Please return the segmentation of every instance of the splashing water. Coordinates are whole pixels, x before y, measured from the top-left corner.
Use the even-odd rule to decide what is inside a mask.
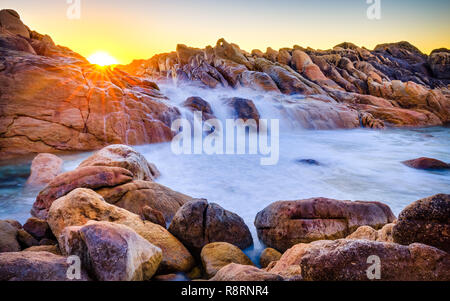
[[[214,91],[195,88],[176,89],[171,86],[162,86],[163,93],[168,96],[173,104],[178,105],[190,96],[199,96],[210,102],[216,116],[221,119],[229,117],[231,113],[221,103],[223,97],[237,96],[253,99],[262,118],[280,118],[280,158],[278,164],[271,166],[260,166],[260,155],[176,155],[172,153],[169,143],[135,146],[136,150],[143,154],[149,162],[155,163],[162,175],[156,182],[193,197],[204,198],[240,215],[250,228],[256,244],[245,252],[255,261],[263,246],[259,243],[253,223],[256,213],[274,201],[303,199],[313,197],[324,197],[349,200],[379,201],[388,204],[396,215],[407,205],[418,199],[440,193],[450,193],[450,171],[427,171],[417,170],[404,166],[401,161],[424,156],[450,162],[450,128],[438,127],[419,129],[402,129],[372,130],[359,129],[347,130],[303,130],[292,120],[282,119],[277,108],[279,102],[273,100],[273,96],[249,92],[244,97],[241,91]],[[29,172],[30,163],[0,166],[0,219],[14,219],[24,222],[28,217],[37,192],[24,191],[23,187]],[[65,171],[72,170],[92,152],[63,156]],[[181,107],[182,115],[189,116],[190,112]]]

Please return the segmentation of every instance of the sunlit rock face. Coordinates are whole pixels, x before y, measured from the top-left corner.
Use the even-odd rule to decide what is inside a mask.
[[[38,152],[53,152],[69,150],[93,150],[112,143],[138,144],[168,141],[173,135],[169,127],[172,119],[178,116],[178,110],[167,103],[167,99],[159,92],[157,85],[150,81],[132,76],[119,70],[96,67],[88,63],[85,59],[69,50],[55,45],[50,38],[30,31],[28,37],[24,37],[23,29],[28,30],[14,13],[0,13],[0,148],[3,158]],[[11,17],[14,21],[14,32],[8,31],[13,26],[2,26],[11,23]],[[5,23],[6,15],[9,23]]]

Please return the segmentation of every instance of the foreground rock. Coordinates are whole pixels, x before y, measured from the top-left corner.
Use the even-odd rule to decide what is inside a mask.
[[[249,265],[243,265],[232,263],[227,265],[218,271],[214,277],[209,280],[212,281],[283,281],[284,279],[279,275],[265,271]]]
[[[393,237],[395,242],[406,245],[416,242],[430,245],[450,253],[450,195],[446,194],[439,194],[427,198],[421,199],[407,206],[400,214],[397,222],[393,228]]]
[[[193,199],[191,197],[172,190],[158,183],[145,181],[134,181],[113,187],[109,187],[95,190],[99,194],[109,203],[127,210],[144,217],[146,212],[144,208],[149,207],[162,213],[166,222],[170,222],[180,207]]]
[[[380,228],[386,224],[394,221],[395,217],[388,206],[379,202],[345,201],[323,198],[312,198],[310,199],[291,201],[280,201],[273,203],[258,213],[255,219],[255,225],[257,229],[258,237],[268,246],[283,251],[298,243],[304,242],[305,243],[317,240],[344,238],[362,225],[368,225],[376,229]]]
[[[0,281],[65,281],[78,280],[85,281],[90,280],[84,269],[81,269],[79,279],[72,279],[68,277],[68,272],[71,265],[70,260],[68,264],[68,258],[47,252],[39,251],[41,252],[22,252],[0,253]],[[77,276],[76,274],[71,276]]]
[[[76,188],[82,188],[99,189],[97,188],[116,186],[131,181],[133,176],[131,172],[123,168],[117,167],[91,166],[87,166],[71,171],[62,174],[58,176],[45,187],[38,195],[34,204],[31,212],[33,216],[44,219],[46,218],[48,211],[53,201],[65,195]]]
[[[205,273],[205,275],[208,279],[213,277],[219,270],[230,263],[234,263],[244,265],[253,265],[252,261],[238,248],[231,244],[223,242],[216,242],[205,245],[202,250],[200,255],[203,266]]]
[[[392,223],[384,225],[381,229],[377,230],[369,226],[361,226],[354,232],[345,238],[347,239],[364,239],[376,241],[387,242],[394,242],[392,233],[394,225],[396,224],[393,223]]]
[[[278,261],[282,255],[281,253],[276,250],[272,248],[268,248],[264,249],[260,256],[260,264],[261,268],[265,268],[272,262]]]
[[[95,277],[98,281],[141,281],[151,279],[157,270],[162,258],[162,253],[160,249],[150,243],[130,228],[126,226],[109,222],[104,222],[90,221],[82,227],[69,227],[63,232],[62,239],[64,242],[64,249],[67,255],[76,255],[85,260],[84,265]]]
[[[95,166],[99,166],[120,167],[129,170],[133,175],[133,180],[138,180],[151,181],[159,176],[160,174],[155,165],[148,162],[143,155],[142,155],[129,146],[116,144],[105,147],[98,151],[93,155],[80,163],[79,167]]]
[[[12,225],[8,221],[2,220],[0,220],[0,252],[16,252],[21,250],[20,246],[18,240],[17,242],[17,237],[18,229]]]
[[[420,158],[405,161],[401,162],[405,165],[416,169],[433,170],[437,170],[450,169],[450,164],[448,164],[442,161],[431,158],[422,157]]]
[[[269,272],[279,274],[287,278],[294,278],[312,281],[369,281],[368,274],[373,275],[374,271],[368,269],[374,262],[368,262],[370,256],[378,256],[380,260],[380,280],[385,281],[448,281],[450,277],[450,258],[449,254],[433,247],[417,243],[406,246],[397,244],[364,240],[352,240],[341,239],[333,241],[319,241],[308,244],[297,244],[284,253],[276,265],[269,269]]]
[[[63,160],[58,157],[54,155],[45,153],[38,154],[33,160],[31,167],[31,173],[26,183],[27,187],[42,187],[46,185],[52,181],[56,176],[60,174],[62,170]]]
[[[189,249],[195,254],[199,254],[202,248],[207,244],[213,242],[227,242],[243,249],[252,245],[253,241],[249,230],[242,218],[236,214],[226,210],[214,203],[209,203],[203,199],[198,199],[187,203],[181,207],[175,215],[168,229],[174,235]]]
[[[143,221],[139,216],[121,208],[109,204],[103,200],[103,198],[92,190],[78,188],[53,203],[49,211],[48,222],[54,234],[58,239],[60,246],[64,247],[64,241],[60,236],[65,228],[71,226],[82,226],[91,220],[106,221],[128,226],[145,239],[162,250],[163,254],[163,258],[159,270],[162,271],[181,271],[186,272],[192,269],[194,265],[194,259],[184,246],[164,228],[160,226],[147,221]]]

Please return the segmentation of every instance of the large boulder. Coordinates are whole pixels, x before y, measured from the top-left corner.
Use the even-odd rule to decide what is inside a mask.
[[[217,242],[213,243],[210,243],[204,246],[200,254],[205,274],[208,279],[213,277],[221,268],[231,263],[246,265],[253,265],[252,261],[243,253],[240,249],[233,245],[225,242]]]
[[[129,170],[133,175],[133,180],[139,180],[150,181],[159,176],[159,172],[154,164],[148,163],[144,156],[139,153],[129,146],[117,144],[107,146],[96,152],[96,153],[80,163],[79,167],[95,166],[99,166],[120,167]]]
[[[214,118],[214,113],[210,104],[205,100],[200,97],[194,96],[192,97],[188,97],[182,104],[182,106],[187,108],[193,112],[201,112],[203,120],[207,120],[213,118]]]
[[[33,159],[31,167],[31,174],[27,180],[26,185],[30,187],[42,187],[46,185],[52,181],[56,176],[60,174],[62,170],[63,160],[55,155],[46,153],[39,154]]]
[[[281,93],[276,84],[269,75],[265,73],[256,71],[250,71],[246,70],[240,74],[239,81],[241,86],[259,91],[270,92]]]
[[[210,281],[283,281],[284,279],[279,275],[265,271],[249,265],[244,265],[233,263],[231,263],[220,269]]]
[[[147,206],[161,212],[164,216],[165,221],[169,223],[180,207],[192,199],[191,197],[172,190],[158,183],[145,181],[134,181],[113,187],[106,187],[95,191],[99,194],[109,203],[125,209],[141,216],[144,216],[144,208]]]
[[[282,254],[276,250],[272,248],[267,248],[263,250],[260,256],[260,264],[261,268],[265,268],[272,262],[278,261],[281,258]]]
[[[376,229],[380,228],[386,224],[394,221],[395,217],[390,209],[387,205],[378,202],[348,201],[344,201],[325,198],[312,198],[303,200],[291,201],[280,201],[273,203],[258,213],[255,219],[255,225],[257,229],[258,236],[267,246],[272,247],[280,251],[284,251],[296,244],[301,242],[305,243],[317,240],[344,238],[362,225],[368,225]]]
[[[450,253],[450,194],[439,194],[430,197],[418,200],[406,207],[399,215],[398,221],[393,228],[393,237],[395,242],[407,245],[416,242],[430,245]]]
[[[257,109],[252,100],[236,97],[232,97],[234,98],[228,99],[224,102],[233,109],[233,117],[242,119],[246,121],[250,119],[254,120],[257,124],[259,123],[260,115]]]
[[[189,249],[195,254],[199,254],[202,248],[207,244],[213,242],[227,242],[236,246],[242,249],[249,247],[253,244],[251,233],[241,217],[234,213],[226,210],[217,204],[213,203],[208,204],[207,200],[202,199],[198,199],[187,203],[180,208],[175,215],[168,229],[174,235]]]
[[[404,161],[402,163],[407,166],[413,168],[417,169],[432,170],[437,170],[450,169],[450,164],[448,164],[442,161],[436,159],[424,157],[420,157],[420,158]]]
[[[111,187],[126,183],[132,180],[133,175],[129,170],[118,167],[92,166],[87,166],[61,174],[48,184],[38,195],[34,204],[31,212],[33,216],[44,219],[46,218],[48,211],[53,201],[65,195],[76,188],[85,188],[96,189],[104,187]]]
[[[10,32],[14,34],[17,34],[25,38],[30,38],[30,33],[28,29],[23,23],[20,19],[20,18],[19,14],[15,11],[11,9],[3,9],[1,10],[0,11],[0,27],[2,27]]]
[[[98,194],[91,190],[79,188],[56,200],[52,205],[49,211],[48,218],[48,222],[55,236],[56,236],[62,249],[64,245],[61,236],[64,228],[71,226],[81,226],[92,220],[112,222],[130,227],[130,228],[154,245],[160,248],[163,253],[163,258],[159,270],[164,271],[189,271],[194,265],[194,259],[185,247],[172,235],[165,228],[147,221],[143,221],[139,216],[124,209],[109,204]]]
[[[283,254],[279,261],[268,270],[272,273],[280,274],[286,278],[294,278],[312,281],[364,281],[371,280],[377,270],[371,268],[378,260],[373,258],[379,258],[380,269],[379,280],[386,281],[450,281],[450,254],[430,246],[415,243],[407,246],[391,243],[362,240],[352,240],[340,239],[333,241],[318,241],[308,244],[297,244]]]
[[[20,252],[0,253],[0,281],[84,281],[90,280],[85,270],[81,266],[80,275],[79,273],[80,278],[78,280],[76,273],[72,277],[69,273],[72,263],[68,258],[45,251],[39,251],[35,252]]]
[[[433,74],[436,78],[445,79],[450,79],[450,50],[446,49],[437,49],[432,51],[432,52],[428,58],[428,63],[433,73]]]
[[[0,252],[16,252],[21,250],[20,246],[18,240],[17,242],[17,237],[18,229],[12,225],[12,224],[7,221],[3,220],[0,220]]]
[[[78,228],[78,233],[70,233],[71,235],[81,237],[77,240],[66,240],[68,237],[63,234],[64,244],[64,250],[67,255],[76,255],[89,261],[82,264],[94,275],[97,280],[104,281],[141,281],[151,279],[157,270],[162,258],[162,250],[153,245],[146,240],[129,227],[120,224],[102,221],[90,221],[83,226]]]

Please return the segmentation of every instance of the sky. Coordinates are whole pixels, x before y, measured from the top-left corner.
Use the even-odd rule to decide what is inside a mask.
[[[208,45],[214,45],[219,38],[235,43],[245,50],[259,49],[265,51],[268,46],[277,49],[297,45],[319,49],[328,49],[342,42],[346,41],[372,49],[378,44],[387,42],[408,41],[426,53],[441,47],[450,48],[450,0],[263,0],[228,0],[224,1],[204,0],[0,0],[0,8],[12,8],[20,14],[22,21],[33,30],[50,35],[57,44],[66,46],[86,57],[98,51],[105,51],[123,64],[129,63],[134,59],[147,59],[158,53],[174,51],[177,44],[185,44],[189,46],[202,48]],[[367,10],[375,1],[380,1],[380,19],[371,20],[367,16]],[[80,18],[69,18],[66,11],[77,1],[81,3]]]

